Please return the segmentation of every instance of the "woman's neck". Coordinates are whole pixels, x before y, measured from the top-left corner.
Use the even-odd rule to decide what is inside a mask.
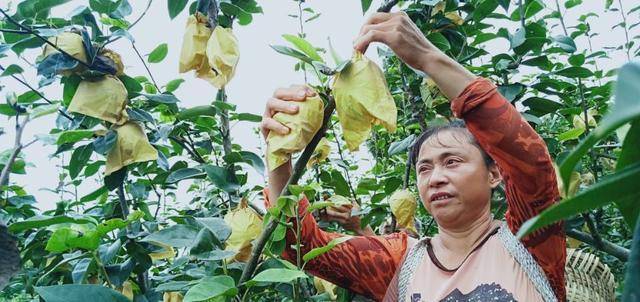
[[[448,251],[458,254],[458,253],[465,254],[472,249],[475,244],[482,239],[484,235],[488,232],[493,224],[493,218],[489,211],[486,212],[469,224],[455,229],[439,227],[439,233],[432,239]]]

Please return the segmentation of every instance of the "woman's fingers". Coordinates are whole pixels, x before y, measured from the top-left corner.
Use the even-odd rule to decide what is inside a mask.
[[[368,29],[354,41],[354,49],[362,53],[365,53],[370,43],[375,42],[380,42],[385,44],[389,44],[390,38],[392,37],[393,33],[387,30],[385,26],[378,25],[375,29]]]
[[[263,116],[263,118],[261,124],[261,129],[263,134],[265,138],[267,137],[270,131],[274,131],[279,134],[284,135],[288,134],[290,130],[290,129],[274,119],[269,117]]]
[[[298,105],[294,102],[288,101],[284,101],[280,99],[273,98],[269,98],[267,102],[267,107],[268,117],[272,117],[275,113],[279,112],[283,112],[289,114],[294,114],[298,112]]]

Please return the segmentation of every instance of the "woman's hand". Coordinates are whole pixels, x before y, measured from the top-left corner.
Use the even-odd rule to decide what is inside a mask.
[[[276,113],[280,112],[288,114],[295,114],[299,111],[296,102],[304,102],[308,98],[317,94],[310,87],[301,85],[292,85],[288,88],[280,88],[275,91],[272,97],[267,100],[261,124],[261,131],[265,140],[266,140],[271,130],[283,135],[288,133],[291,129],[272,118]],[[286,184],[291,174],[291,162],[282,165],[274,170],[269,172],[268,181],[270,200],[275,202]]]
[[[404,11],[394,13],[376,13],[371,16],[362,27],[358,36],[354,42],[354,49],[364,54],[371,42],[380,42],[385,44],[392,49],[397,56],[408,65],[415,69],[421,70],[425,70],[428,60],[427,55],[433,53],[440,53],[440,51],[425,37],[421,31],[408,16]]]
[[[450,58],[428,41],[422,32],[404,12],[395,13],[377,13],[371,16],[362,27],[360,33],[354,43],[354,49],[364,53],[371,42],[382,42],[392,49],[397,56],[409,66],[423,72],[432,78],[446,97],[451,100],[458,96],[476,77],[456,61]]]
[[[344,229],[355,232],[357,234],[363,236],[374,236],[375,234],[370,226],[361,227],[361,221],[359,216],[352,216],[352,211],[359,211],[359,206],[355,203],[351,205],[340,205],[335,207],[331,206],[326,208],[326,212],[321,215],[321,219],[327,221],[334,221],[340,224]]]

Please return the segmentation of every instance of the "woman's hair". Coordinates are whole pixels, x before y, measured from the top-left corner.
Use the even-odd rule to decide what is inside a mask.
[[[454,131],[463,135],[468,140],[466,141],[479,149],[487,167],[495,163],[493,160],[488,154],[479,144],[475,138],[467,128],[463,120],[456,119],[445,124],[433,126],[426,129],[413,144],[410,155],[412,165],[415,166],[417,162],[420,150],[423,143],[433,136],[434,136],[440,145],[447,146],[438,140],[438,134],[445,131]]]

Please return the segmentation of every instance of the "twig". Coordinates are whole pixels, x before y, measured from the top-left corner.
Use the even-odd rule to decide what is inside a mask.
[[[621,0],[617,0],[620,6],[620,12],[623,22],[622,21],[624,31],[625,33],[626,42],[625,46],[627,58],[628,61],[631,61],[631,57],[629,52],[631,47],[629,37],[629,33],[627,29],[627,22],[626,17]]]
[[[18,30],[10,29],[0,28],[0,32],[10,33],[19,34],[30,34],[30,32],[28,31],[22,30]]]
[[[26,116],[21,124],[16,121],[16,133],[13,152],[11,154],[0,174],[0,186],[8,183],[10,172],[14,162],[21,151],[25,146],[22,145],[21,142],[23,131],[26,125],[29,121],[29,116]]]
[[[177,143],[191,155],[195,161],[202,164],[206,162],[199,154],[190,149],[184,141],[179,138],[173,136],[169,136],[169,139]]]
[[[223,108],[220,115],[221,123],[220,131],[222,136],[223,146],[224,151],[226,156],[232,152],[230,135],[229,120],[229,116],[227,108]],[[216,99],[224,103],[228,102],[226,94],[224,87],[218,91]]]
[[[149,0],[145,9],[138,18],[131,23],[127,29],[128,30],[129,30],[142,20],[143,17],[145,16],[149,9],[153,1],[154,0]],[[109,44],[114,42],[117,41],[123,37],[121,36],[119,36],[115,38],[107,41],[101,46],[104,47]]]
[[[351,194],[353,198],[356,202],[359,206],[360,205],[360,201],[358,199],[354,189],[353,188],[349,172],[349,168],[345,166],[343,168],[345,172],[348,187]],[[331,127],[336,143],[338,149],[338,153],[344,165],[346,162],[345,159],[344,159],[341,146],[337,135],[334,127]]]
[[[567,31],[566,26],[564,22],[563,16],[561,12],[561,7],[560,9],[559,1],[557,0],[555,0],[555,2],[557,9],[559,20],[560,18],[561,25],[563,29],[565,36],[569,36]]]
[[[324,111],[323,124],[321,128],[315,135],[311,141],[304,150],[294,165],[292,174],[289,179],[282,192],[273,192],[280,196],[288,194],[289,186],[297,183],[304,173],[306,168],[307,163],[311,157],[318,143],[326,133],[329,122],[335,108],[335,101],[331,95],[323,95],[328,101]],[[242,273],[239,284],[242,284],[251,278],[256,268],[260,256],[268,240],[275,229],[276,229],[280,216],[272,218],[256,241],[252,250],[251,257],[247,263]]]
[[[622,261],[628,261],[629,256],[630,252],[629,250],[606,240],[602,240],[602,244],[599,246],[594,238],[590,235],[584,232],[574,229],[566,230],[566,235],[570,237],[591,245],[597,249],[609,254],[617,258]]]
[[[144,60],[144,59],[140,53],[135,45],[135,42],[131,41],[132,47],[140,60],[144,66],[147,72],[151,79],[153,84],[158,92],[159,93],[161,91],[154,78],[148,66]]]
[[[377,12],[384,12],[388,13],[399,1],[400,0],[388,0],[384,2],[383,3],[377,10]]]
[[[38,95],[40,97],[46,101],[48,103],[53,105],[54,103],[37,90],[34,88],[29,84],[28,83],[12,74],[10,76],[14,79],[22,84]],[[73,118],[59,108],[58,107],[58,112],[65,117],[72,121],[73,121]],[[6,70],[1,64],[0,66],[0,70],[4,71]]]

